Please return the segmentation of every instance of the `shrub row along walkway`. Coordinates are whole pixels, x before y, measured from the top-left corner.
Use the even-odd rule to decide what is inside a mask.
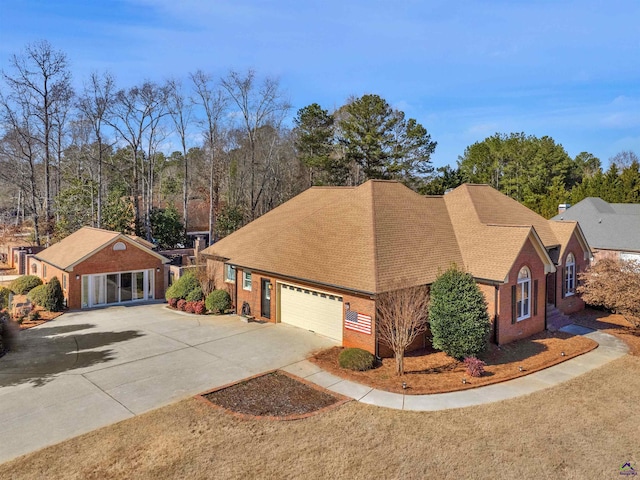
[[[626,344],[614,336],[576,325],[570,325],[560,330],[573,334],[583,335],[597,342],[599,346],[595,350],[540,371],[502,383],[454,392],[425,395],[415,395],[392,393],[379,390],[337,377],[322,370],[316,365],[308,361],[299,362],[283,369],[288,372],[297,375],[328,389],[367,404],[396,409],[420,411],[432,411],[466,407],[504,400],[528,394],[551,387],[583,374],[625,355],[628,351]]]

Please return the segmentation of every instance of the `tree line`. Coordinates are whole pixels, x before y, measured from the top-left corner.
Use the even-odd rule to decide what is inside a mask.
[[[74,90],[69,58],[46,41],[38,41],[9,58],[0,82],[0,213],[6,222],[32,221],[35,243],[63,237],[84,225],[133,232],[168,247],[185,242],[191,202],[198,199],[207,207],[209,239],[221,238],[313,185],[357,185],[369,179],[396,179],[422,194],[439,194],[464,182],[488,183],[547,217],[557,210],[557,203],[574,203],[588,194],[610,201],[638,201],[638,163],[633,152],[623,152],[605,172],[598,159],[586,152],[573,159],[550,137],[537,138],[523,134],[498,134],[468,147],[455,165],[432,170],[431,157],[437,145],[424,126],[374,93],[350,98],[333,112],[313,103],[298,110],[291,125],[287,124],[293,112],[286,93],[277,79],[259,76],[255,71],[232,71],[220,78],[200,70],[162,82],[146,81],[123,88],[109,72],[93,73]]]

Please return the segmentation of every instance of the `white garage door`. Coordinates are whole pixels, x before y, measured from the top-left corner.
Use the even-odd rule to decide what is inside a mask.
[[[342,297],[324,292],[311,290],[287,284],[280,284],[280,321],[289,324],[323,335],[338,341],[342,342],[343,331],[342,327],[343,307]]]

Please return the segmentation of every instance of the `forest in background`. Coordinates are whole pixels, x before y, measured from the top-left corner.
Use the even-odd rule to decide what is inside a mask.
[[[251,72],[231,71],[220,79],[202,70],[160,83],[143,80],[139,85],[123,87],[107,72],[94,73],[82,81],[82,88],[74,91],[69,61],[65,53],[42,41],[27,46],[7,60],[0,82],[0,220],[6,224],[31,224],[36,244],[58,240],[85,225],[135,233],[168,248],[185,243],[191,201],[200,200],[207,206],[209,239],[221,238],[313,185],[358,185],[369,179],[397,179],[421,194],[440,194],[465,182],[487,183],[548,218],[556,213],[559,202],[574,204],[588,196],[598,196],[609,202],[640,202],[640,176],[638,160],[634,152],[619,152],[605,170],[597,157],[585,151],[573,158],[550,137],[539,138],[521,133],[499,133],[467,147],[454,165],[433,169],[430,158],[437,146],[425,127],[373,93],[351,98],[333,112],[315,103],[294,111],[279,80]]]

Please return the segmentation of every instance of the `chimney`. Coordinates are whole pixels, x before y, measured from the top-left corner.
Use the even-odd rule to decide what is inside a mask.
[[[196,259],[197,259],[200,252],[202,250],[206,247],[205,245],[205,241],[203,236],[196,236],[195,240],[194,241],[194,255]]]
[[[571,207],[571,204],[566,203],[564,204],[559,204],[558,207],[558,214],[560,214],[564,212],[569,208]]]

